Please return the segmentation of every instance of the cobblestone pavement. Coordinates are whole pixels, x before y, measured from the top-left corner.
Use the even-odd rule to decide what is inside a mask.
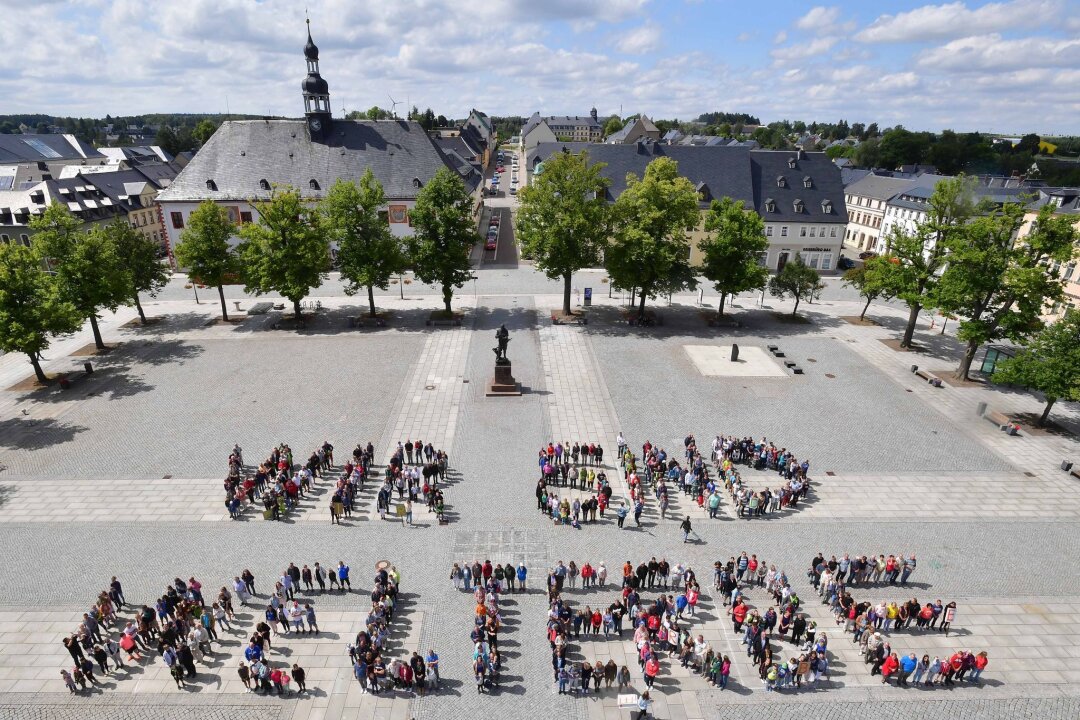
[[[880,327],[851,326],[837,318],[859,312],[855,298],[832,282],[824,302],[806,308],[813,325],[784,325],[740,298],[732,310],[747,326],[738,332],[709,330],[691,306],[664,308],[665,327],[638,332],[612,323],[617,311],[600,292],[588,327],[551,329],[546,317],[559,289],[528,271],[481,271],[479,298],[461,298],[470,315],[464,329],[430,330],[422,322],[439,298],[413,285],[406,300],[382,294],[377,301],[399,320],[392,328],[344,331],[352,302],[327,286],[322,323],[301,333],[267,330],[269,319],[206,326],[215,306],[195,306],[173,287],[149,308],[169,319],[147,330],[120,327],[132,314],[103,319],[107,340],[124,342],[68,394],[4,390],[27,373],[14,357],[0,356],[0,545],[9,550],[0,596],[0,717],[24,718],[221,717],[389,719],[553,715],[600,720],[627,718],[611,690],[583,700],[554,695],[544,624],[543,570],[555,560],[605,562],[610,571],[654,554],[689,564],[707,581],[712,562],[746,550],[787,570],[823,630],[830,621],[802,576],[812,553],[916,553],[920,563],[908,589],[871,586],[855,594],[875,601],[905,597],[956,599],[960,608],[954,637],[893,633],[897,648],[934,652],[962,646],[991,653],[984,686],[928,691],[883,687],[864,670],[845,636],[830,634],[836,673],[824,689],[779,695],[764,693],[722,611],[706,591],[694,628],[737,659],[732,688],[720,693],[670,662],[657,685],[656,715],[662,718],[785,717],[808,711],[816,718],[1075,718],[1079,713],[1074,664],[1080,657],[1073,586],[1080,492],[1056,467],[1059,457],[1077,457],[1074,440],[1059,435],[1006,438],[973,414],[980,400],[1013,413],[1039,409],[1034,397],[982,389],[930,389],[906,372],[911,359],[882,345],[900,309],[874,305]],[[319,614],[322,636],[279,638],[283,659],[308,667],[312,697],[280,699],[243,695],[232,666],[239,640],[224,637],[205,681],[182,693],[170,686],[158,659],[92,696],[64,695],[57,668],[67,664],[59,640],[113,573],[121,576],[129,599],[147,601],[172,577],[195,575],[213,589],[249,566],[263,590],[287,562],[350,563],[357,593],[307,596]],[[720,520],[690,510],[701,542],[682,544],[676,512],[686,512],[681,496],[667,521],[648,509],[641,528],[618,529],[610,518],[578,530],[554,526],[535,509],[536,449],[583,418],[613,435],[601,439],[612,453],[617,429],[636,445],[646,438],[678,451],[685,432],[766,434],[811,460],[816,483],[808,502],[790,513],[759,520],[735,520],[725,499]],[[286,522],[224,522],[218,481],[227,449],[239,441],[249,461],[282,440],[301,452],[328,438],[345,454],[360,440],[384,449],[396,442],[401,419],[428,437],[447,431],[453,474],[446,490],[450,525],[441,526],[421,507],[414,527],[360,519],[330,527],[317,495]],[[349,674],[344,645],[358,623],[371,566],[386,558],[403,571],[405,593],[392,652],[436,647],[442,659],[443,691],[427,698],[363,696]],[[488,559],[529,565],[532,592],[507,597],[503,688],[490,696],[477,696],[468,667],[472,600],[449,585],[450,563]],[[682,344],[731,343],[779,344],[807,370],[806,376],[769,381],[702,378],[684,355]],[[528,392],[520,398],[486,398],[483,387],[492,375],[491,334],[503,322],[510,328],[514,374]],[[429,363],[452,368],[457,390],[440,405],[433,396],[410,403]],[[578,642],[579,658],[629,660],[630,643],[600,639]],[[49,367],[82,363],[70,353],[89,341],[84,333],[56,345]],[[950,366],[951,338],[926,338],[935,368]],[[574,603],[602,602],[606,594],[576,591]],[[574,279],[599,290],[600,274]],[[576,411],[588,405],[606,404],[590,418]],[[1077,410],[1066,403],[1060,417],[1072,423]]]

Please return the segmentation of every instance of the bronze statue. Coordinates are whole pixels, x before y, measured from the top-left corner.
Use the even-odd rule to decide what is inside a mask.
[[[510,339],[508,331],[504,324],[496,331],[495,335],[498,345],[493,351],[496,356],[496,364],[508,363],[507,352],[507,347]]]

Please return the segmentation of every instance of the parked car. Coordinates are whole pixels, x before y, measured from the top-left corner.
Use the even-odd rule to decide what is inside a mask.
[[[877,256],[877,253],[872,251],[865,251],[859,254],[859,259],[866,260]]]
[[[847,270],[855,267],[855,262],[849,258],[841,255],[837,262],[837,269],[842,270]]]
[[[509,191],[511,195],[516,195],[517,193],[517,188],[512,186]]]
[[[485,251],[494,251],[497,246],[497,241],[489,237],[485,243]]]

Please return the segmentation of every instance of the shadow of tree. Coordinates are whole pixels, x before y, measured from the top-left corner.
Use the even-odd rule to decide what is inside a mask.
[[[82,426],[59,422],[54,419],[25,419],[20,416],[0,421],[0,446],[8,449],[39,450],[72,441],[76,435],[88,429]]]

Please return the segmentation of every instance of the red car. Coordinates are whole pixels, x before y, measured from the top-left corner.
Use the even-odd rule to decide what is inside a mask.
[[[485,244],[485,250],[489,251],[493,251],[496,249],[497,243],[496,239],[489,237]]]

